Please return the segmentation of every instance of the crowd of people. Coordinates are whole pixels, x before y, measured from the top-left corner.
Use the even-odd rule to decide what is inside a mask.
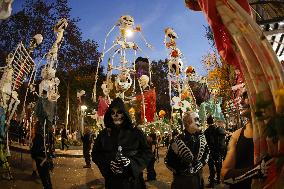
[[[89,127],[85,127],[84,132],[80,135],[80,139],[83,145],[83,154],[85,161],[83,168],[91,168],[92,161],[97,165],[105,180],[105,186],[107,189],[118,188],[129,188],[138,189],[146,188],[145,181],[152,181],[157,179],[157,174],[155,168],[155,164],[159,159],[159,147],[164,146],[167,150],[166,156],[164,162],[167,167],[173,174],[173,181],[171,185],[171,189],[181,189],[191,187],[196,189],[203,188],[212,188],[222,182],[230,185],[230,188],[250,188],[252,178],[263,178],[267,169],[268,161],[264,161],[262,166],[255,168],[253,161],[253,152],[252,129],[250,121],[250,110],[246,93],[244,93],[242,98],[243,108],[241,114],[249,120],[245,126],[237,130],[233,134],[229,132],[219,124],[216,124],[214,118],[209,114],[207,118],[207,127],[205,130],[201,128],[198,113],[192,111],[183,113],[181,131],[173,130],[172,133],[166,133],[160,137],[153,129],[150,133],[146,134],[139,128],[135,126],[130,117],[122,99],[118,98],[114,99],[107,110],[104,117],[104,122],[105,128],[99,132],[97,138]],[[41,132],[39,120],[31,132],[31,136],[32,140],[31,151],[33,162],[33,170],[32,175],[35,177],[40,176],[44,188],[52,188],[51,178],[49,173],[53,168],[52,156],[47,156],[46,152],[52,152],[51,145],[44,146],[44,136],[36,133]],[[61,150],[67,149],[68,151],[69,146],[67,141],[71,138],[78,139],[77,132],[68,135],[66,128],[60,129],[53,132],[61,137]],[[209,171],[208,185],[204,185],[203,169],[204,165],[208,165]],[[143,169],[147,169],[147,177],[144,181],[143,174]],[[228,142],[227,137],[231,137],[229,144]],[[54,143],[54,141],[48,141],[46,143]],[[20,138],[17,139],[21,142]]]

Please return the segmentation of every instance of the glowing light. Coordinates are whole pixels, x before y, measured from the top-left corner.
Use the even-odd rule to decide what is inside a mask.
[[[82,112],[83,111],[87,110],[87,106],[86,105],[82,105],[81,108]]]
[[[129,29],[127,29],[126,32],[126,37],[130,38],[130,36],[131,38],[134,34],[133,30]]]

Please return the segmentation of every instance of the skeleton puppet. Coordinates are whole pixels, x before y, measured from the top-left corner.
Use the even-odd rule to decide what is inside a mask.
[[[12,10],[12,6],[13,0],[0,0],[0,20],[3,20],[8,18],[11,14]]]
[[[127,37],[131,36],[132,33],[137,32],[139,33],[146,44],[147,47],[151,48],[151,44],[148,44],[141,32],[141,26],[134,26],[134,18],[129,15],[122,15],[113,27],[106,36],[102,55],[99,63],[102,62],[105,55],[107,53],[114,50],[113,54],[109,59],[111,63],[110,69],[107,71],[110,72],[113,70],[119,70],[121,73],[117,77],[115,83],[116,88],[119,91],[117,95],[124,99],[124,92],[129,89],[132,83],[129,72],[135,68],[135,63],[133,68],[130,68],[128,60],[126,58],[126,49],[133,50],[136,57],[137,50],[143,51],[136,43],[131,41],[127,41]],[[116,27],[120,27],[119,28],[120,35],[116,37],[112,45],[109,49],[105,49],[107,38],[110,34]],[[93,92],[93,100],[96,101],[96,85],[98,77],[98,68],[100,67],[98,64],[97,68],[95,82]],[[120,54],[120,65],[116,66],[113,66],[113,60],[117,54]]]
[[[181,51],[177,48],[175,40],[179,38],[172,28],[166,28],[165,31],[165,38],[164,42],[167,49],[170,51],[169,56],[169,60],[168,64],[170,72],[173,74],[177,75],[177,76],[182,72],[183,68],[182,55]]]

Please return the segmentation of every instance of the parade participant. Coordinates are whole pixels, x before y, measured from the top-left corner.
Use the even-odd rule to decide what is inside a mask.
[[[91,168],[91,160],[90,153],[91,147],[93,140],[92,134],[89,128],[87,127],[85,127],[84,130],[84,134],[85,135],[81,136],[82,143],[83,141],[83,154],[85,161],[86,165],[82,167],[85,168]]]
[[[53,169],[53,164],[52,160],[49,155],[45,146],[44,137],[43,133],[39,132],[39,130],[37,130],[35,137],[33,140],[33,144],[31,150],[31,155],[32,159],[34,159],[36,163],[37,170],[39,174],[44,189],[52,189],[52,185],[50,175],[50,171],[54,170]]]
[[[54,166],[52,159],[54,151],[54,144],[52,128],[52,124],[54,121],[55,103],[48,100],[47,95],[47,91],[43,90],[41,98],[39,97],[35,107],[35,115],[38,121],[36,124],[37,125],[36,129],[36,133],[34,138],[32,142],[31,153],[32,159],[36,160],[36,165],[38,173],[41,179],[44,189],[52,189],[52,185],[49,172],[53,170]]]
[[[104,115],[104,123],[106,128],[101,131],[94,142],[92,153],[92,159],[97,165],[101,173],[105,179],[105,189],[114,189],[118,188],[123,189],[145,189],[146,187],[143,177],[143,171],[151,160],[152,156],[151,150],[148,145],[144,133],[133,125],[121,98],[115,98]]]
[[[199,115],[195,112],[186,112],[183,117],[183,122],[185,128],[184,133],[180,134],[170,145],[165,159],[165,163],[168,168],[173,172],[173,181],[171,187],[173,189],[185,189],[189,187],[197,189],[203,188],[203,181],[202,177],[200,173],[202,170],[203,166],[207,163],[209,150],[207,145],[205,136],[199,127]]]
[[[151,151],[152,149],[153,156],[151,160],[147,166],[147,181],[151,181],[156,180],[156,173],[154,165],[155,165],[157,150],[158,150],[157,147],[157,137],[155,132],[153,131],[147,136],[147,140],[149,147],[150,145]]]
[[[210,153],[209,154],[209,158],[208,163],[210,174],[208,181],[209,179],[209,185],[207,185],[207,187],[212,188],[214,188],[214,184],[220,184],[220,176],[222,165],[222,161],[224,153],[226,149],[225,138],[225,133],[224,129],[214,124],[214,120],[210,114],[207,119],[208,128],[204,132],[209,149]],[[215,178],[215,174],[216,176],[216,181]]]
[[[242,128],[239,129],[233,133],[230,139],[229,146],[228,144],[227,154],[222,166],[221,175],[224,179],[224,183],[230,185],[230,189],[251,189],[252,178],[262,178],[267,175],[268,164],[271,162],[267,161],[266,158],[262,160],[260,164],[254,166],[254,152],[253,133],[253,129],[251,121],[251,112],[247,92],[242,93],[241,106],[242,104],[241,116],[246,117],[248,120],[247,124]]]
[[[64,150],[65,145],[66,147],[66,148],[68,151],[69,147],[67,143],[68,139],[66,128],[63,128],[61,132],[61,150]]]

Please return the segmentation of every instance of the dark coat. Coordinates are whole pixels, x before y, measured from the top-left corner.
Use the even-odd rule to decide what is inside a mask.
[[[95,141],[93,146],[92,155],[92,159],[97,165],[105,179],[105,185],[106,189],[118,188],[123,189],[139,189],[146,188],[143,177],[143,169],[145,169],[152,158],[152,154],[150,149],[147,143],[146,138],[143,132],[139,129],[133,126],[127,112],[121,99],[116,98],[111,104],[105,114],[104,121],[106,128],[101,131]],[[122,155],[130,159],[130,165],[126,168],[122,174],[115,174],[111,172],[110,166],[110,162],[115,159],[118,147],[118,146],[122,146]],[[112,121],[111,114],[111,109],[114,107],[118,107],[122,112],[123,110],[125,116],[124,121],[124,125],[120,128],[116,128]]]

